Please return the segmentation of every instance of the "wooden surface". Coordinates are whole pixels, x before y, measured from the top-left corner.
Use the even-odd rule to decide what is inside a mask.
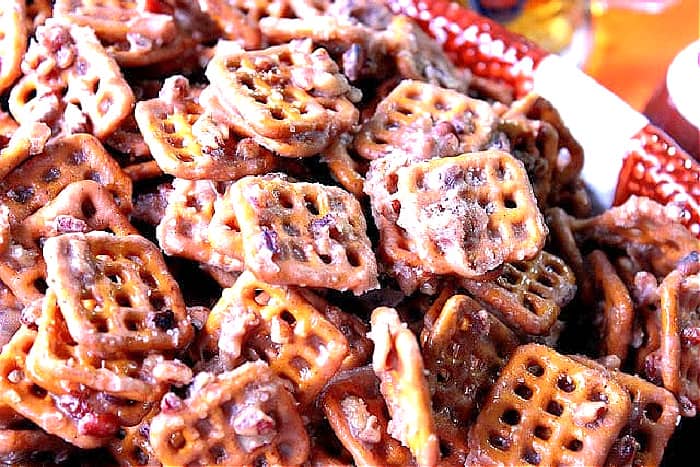
[[[651,14],[619,9],[609,9],[605,11],[592,0],[592,25],[594,33],[593,46],[584,68],[586,72],[631,105],[635,109],[641,111],[655,90],[665,78],[666,69],[676,54],[700,35],[700,16],[698,0],[682,0],[661,13]]]

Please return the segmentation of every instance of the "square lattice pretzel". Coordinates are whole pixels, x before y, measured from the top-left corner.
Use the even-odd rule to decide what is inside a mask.
[[[354,144],[359,154],[368,159],[376,159],[390,155],[398,149],[412,154],[421,149],[436,156],[445,157],[481,150],[490,141],[496,122],[496,116],[490,105],[484,101],[470,98],[461,93],[418,81],[404,80],[383,100],[379,103],[373,116],[364,123],[355,139]],[[447,143],[448,134],[453,139],[447,144],[439,144],[441,139]],[[432,146],[426,146],[426,141],[436,140]]]
[[[77,343],[87,346],[96,354],[107,357],[124,352],[144,352],[150,350],[172,350],[185,348],[193,336],[193,331],[178,284],[170,274],[158,248],[143,237],[133,235],[118,237],[102,232],[92,232],[87,234],[67,234],[47,239],[44,245],[44,255],[47,265],[47,282],[55,293],[71,336]]]
[[[252,354],[263,358],[274,372],[293,382],[297,399],[303,404],[312,403],[316,395],[341,366],[349,350],[346,338],[324,315],[292,288],[267,284],[257,279],[247,270],[239,276],[232,288],[224,290],[222,296],[210,313],[204,329],[212,347],[217,342],[222,358],[234,365]]]
[[[14,81],[20,74],[20,64],[24,53],[26,49],[27,33],[25,25],[26,9],[24,0],[6,0],[0,7],[0,47],[0,95],[15,82]]]
[[[469,454],[466,464],[493,465],[603,465],[610,448],[627,422],[632,406],[626,390],[602,371],[590,368],[560,354],[550,348],[536,344],[528,344],[517,349],[503,369],[469,434]]]
[[[359,202],[350,194],[340,188],[313,183],[293,183],[282,178],[271,175],[264,177],[246,177],[230,186],[224,196],[231,197],[238,224],[242,234],[246,267],[253,271],[257,277],[271,283],[350,290],[358,294],[378,287],[376,263],[366,231],[366,223]]]
[[[244,364],[232,371],[224,372],[215,376],[205,372],[200,373],[194,381],[189,397],[182,402],[173,392],[165,396],[175,408],[161,411],[151,422],[149,438],[154,454],[160,462],[166,465],[212,465],[225,463],[231,465],[254,465],[260,463],[271,465],[301,465],[310,452],[309,440],[295,402],[284,381],[276,375],[262,361]]]
[[[48,19],[44,25],[37,28],[36,39],[30,45],[22,64],[25,75],[12,90],[9,100],[10,112],[19,123],[26,123],[39,121],[49,124],[54,134],[62,133],[66,134],[90,132],[101,139],[108,137],[129,114],[134,104],[134,95],[113,58],[108,55],[90,28],[64,24],[55,19]]]
[[[438,274],[454,273],[466,277],[480,276],[504,263],[532,258],[540,251],[546,238],[547,230],[522,163],[509,154],[498,149],[416,163],[398,170],[398,198],[401,203],[401,212],[396,223],[408,232],[425,267]]]

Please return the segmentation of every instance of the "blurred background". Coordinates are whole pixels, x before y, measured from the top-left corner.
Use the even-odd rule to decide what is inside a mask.
[[[670,134],[695,157],[700,157],[700,63],[700,1],[696,0],[463,0],[468,6],[503,23],[509,28],[530,38],[544,47],[569,59],[604,86],[619,96],[636,110],[645,113],[652,121]]]

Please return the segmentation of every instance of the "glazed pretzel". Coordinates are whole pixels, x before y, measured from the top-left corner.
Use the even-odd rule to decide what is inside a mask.
[[[6,147],[0,149],[0,180],[31,156],[42,153],[45,145],[50,135],[50,128],[42,123],[31,123],[21,126],[14,131]]]
[[[398,170],[397,198],[401,201],[401,211],[396,223],[408,232],[425,267],[437,274],[454,273],[470,278],[482,275],[505,262],[520,261],[534,257],[543,245],[547,231],[522,164],[509,154],[497,149],[416,163]]]
[[[602,371],[587,367],[538,344],[528,344],[517,349],[503,369],[469,434],[469,453],[466,464],[490,465],[509,464],[554,465],[559,464],[602,465],[619,432],[627,423],[631,408],[630,399],[625,389]]]
[[[51,392],[61,394],[80,391],[84,387],[122,398],[139,401],[157,401],[167,390],[170,384],[185,385],[193,378],[191,369],[179,361],[169,360],[157,355],[144,356],[136,354],[119,356],[115,358],[102,358],[92,353],[91,349],[76,343],[70,336],[61,310],[56,302],[56,295],[49,288],[43,303],[42,315],[38,324],[38,332],[33,346],[26,358],[26,371],[30,379]]]
[[[216,267],[228,272],[243,270],[243,246],[237,243],[235,248],[227,248],[222,252],[214,249],[209,240],[215,238],[210,233],[210,229],[218,208],[218,201],[222,196],[224,187],[212,181],[175,179],[172,184],[173,189],[167,194],[167,205],[163,216],[156,229],[156,235],[160,246],[166,254],[184,257],[211,266]]]
[[[0,110],[0,148],[4,149],[9,142],[12,136],[19,127],[18,123],[15,121],[9,113]]]
[[[20,74],[20,64],[26,48],[27,36],[27,31],[25,27],[26,9],[24,0],[9,0],[0,7],[0,48],[0,94],[10,87]]]
[[[199,7],[219,28],[223,32],[222,37],[227,40],[240,40],[245,48],[249,50],[259,49],[262,44],[262,39],[259,24],[259,20],[273,12],[275,4],[279,2],[264,0],[198,0]]]
[[[366,223],[359,202],[350,194],[339,188],[313,183],[293,183],[279,177],[269,176],[265,177],[246,177],[230,186],[225,196],[230,196],[242,235],[246,267],[253,271],[257,277],[271,283],[350,290],[359,295],[364,292],[378,287],[376,265],[369,240],[366,233]]]
[[[439,442],[435,430],[435,423],[432,415],[430,396],[424,373],[423,362],[419,347],[415,337],[401,322],[395,310],[390,308],[380,307],[372,311],[370,336],[375,346],[373,356],[373,368],[380,381],[380,390],[386,401],[392,419],[388,427],[389,434],[409,447],[419,466],[435,466],[439,458]]]
[[[26,327],[22,327],[15,334],[11,341],[5,346],[0,354],[0,401],[9,406],[22,416],[32,421],[48,433],[56,435],[72,444],[85,449],[90,449],[103,445],[106,440],[100,437],[86,434],[79,420],[63,414],[58,407],[58,402],[55,397],[29,379],[25,367],[25,360],[34,343],[36,332]]]
[[[108,56],[90,28],[64,24],[54,19],[48,19],[44,25],[37,28],[36,40],[31,43],[22,65],[25,75],[12,90],[9,100],[10,111],[19,123],[40,122],[48,123],[54,134],[90,132],[101,139],[111,134],[130,113],[134,102],[134,96],[114,59]]]
[[[139,424],[131,427],[126,427],[108,446],[111,453],[121,467],[152,466],[160,465],[150,444],[149,436],[151,419],[158,413],[158,409],[153,409],[144,417]]]
[[[22,427],[20,428],[6,428],[0,429],[0,463],[11,465],[33,465],[35,460],[44,459],[59,464],[66,461],[74,452],[75,448],[60,438],[49,434],[38,428]]]
[[[511,354],[520,343],[515,334],[493,315],[484,310],[475,300],[463,295],[454,295],[445,302],[439,316],[425,338],[421,347],[432,395],[433,410],[436,415],[436,421],[442,419],[438,426],[444,426],[449,422],[455,423],[460,427],[466,428],[474,422],[481,403]]]
[[[188,399],[182,401],[173,393],[166,395],[161,406],[161,413],[155,416],[151,422],[149,439],[157,459],[165,465],[219,464],[225,462],[231,465],[251,465],[261,460],[272,465],[301,465],[307,458],[309,451],[309,440],[291,394],[282,379],[277,376],[262,362],[244,363],[234,370],[216,375],[201,372],[196,378]]]
[[[320,397],[320,402],[331,427],[342,444],[352,455],[356,465],[368,466],[373,465],[392,466],[401,466],[410,465],[412,461],[411,452],[398,441],[388,434],[389,417],[384,399],[380,391],[378,379],[370,367],[363,367],[344,371],[335,376],[326,387]]]
[[[421,159],[452,156],[483,149],[490,139],[496,123],[496,117],[490,105],[484,101],[470,98],[461,93],[434,85],[417,81],[403,80],[379,103],[373,116],[363,124],[353,143],[359,155],[368,159],[382,158],[400,149]]]
[[[150,350],[171,350],[184,348],[192,338],[193,331],[178,284],[170,274],[158,248],[144,238],[136,235],[118,237],[102,232],[92,232],[87,234],[72,233],[46,239],[44,246],[44,255],[47,265],[47,282],[55,293],[71,337],[79,344],[84,345],[96,355],[107,357],[124,352],[142,352]]]
[[[341,135],[321,156],[321,160],[325,162],[334,180],[351,193],[359,200],[363,199],[365,195],[364,190],[364,176],[368,169],[368,164],[364,161],[358,158],[351,146],[351,139],[350,135]]]
[[[573,299],[576,291],[576,286],[574,274],[562,259],[542,250],[536,257],[528,261],[518,261],[504,264],[502,271],[494,281],[488,281],[464,279],[460,281],[460,285],[479,301],[485,304],[489,309],[515,330],[532,335],[546,335],[555,323],[561,309]]]
[[[609,452],[605,466],[637,465],[660,466],[666,445],[677,425],[679,416],[679,408],[678,403],[672,393],[645,380],[640,377],[616,370],[608,371],[610,377],[626,389],[632,405],[630,417],[627,424],[622,430]],[[582,364],[603,371],[607,370],[597,362],[581,356],[570,356],[576,361]]]
[[[306,140],[323,139],[326,147],[334,136],[349,130],[357,122],[358,112],[349,98],[356,100],[355,92],[324,49],[313,50],[310,40],[272,47],[264,50],[247,52],[237,48],[219,46],[207,67],[206,74],[228,110],[234,109],[241,115],[250,129],[255,133],[268,138],[285,141],[292,139],[303,145]]]
[[[173,76],[166,80],[158,98],[139,102],[136,107],[135,116],[144,139],[157,163],[164,172],[179,177],[189,179],[234,180],[244,176],[265,173],[274,166],[275,160],[269,151],[259,146],[250,139],[241,137],[232,131],[227,123],[202,107],[199,102],[199,90],[191,92],[188,80],[181,76]]]
[[[212,344],[218,342],[218,348],[222,358],[233,363],[254,355],[263,358],[274,372],[292,381],[298,400],[303,404],[311,404],[318,393],[339,368],[348,354],[348,343],[342,333],[318,310],[293,289],[283,286],[270,285],[256,279],[250,272],[245,271],[236,281],[232,288],[224,290],[221,298],[211,311],[204,329]]]
[[[635,312],[630,293],[603,251],[595,250],[586,257],[592,271],[594,286],[594,290],[599,298],[591,304],[598,307],[601,319],[600,332],[601,337],[600,350],[600,356],[613,355],[618,356],[622,362],[625,362],[632,339]]]
[[[583,256],[579,247],[572,228],[572,223],[576,221],[558,206],[554,208],[549,208],[546,212],[546,221],[549,228],[550,240],[552,247],[571,269],[575,275],[578,289],[578,296],[586,303],[591,303],[592,292],[592,284],[588,277],[588,271],[585,266]]]
[[[12,171],[0,182],[0,200],[8,206],[14,223],[19,223],[56,197],[66,186],[75,181],[92,180],[99,184],[111,194],[122,212],[129,213],[131,208],[132,183],[95,137],[87,134],[81,134],[57,138],[47,144],[42,153],[30,158]]]

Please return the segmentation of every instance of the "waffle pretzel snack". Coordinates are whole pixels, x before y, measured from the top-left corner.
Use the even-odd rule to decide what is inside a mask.
[[[251,140],[238,135],[220,117],[220,113],[210,111],[202,107],[199,95],[207,91],[191,90],[188,80],[182,76],[172,76],[165,81],[158,98],[138,102],[136,106],[135,117],[143,137],[159,167],[166,173],[185,179],[203,179],[220,181],[235,180],[244,176],[266,173],[274,167],[275,159],[271,153]]]
[[[24,75],[12,90],[9,100],[10,112],[19,123],[44,122],[50,126],[54,135],[91,132],[100,139],[108,137],[130,113],[134,104],[134,96],[115,61],[105,51],[90,28],[68,25],[54,19],[49,19],[39,27],[23,61],[22,68]]]
[[[612,444],[628,420],[632,404],[626,390],[602,371],[593,369],[557,353],[553,349],[537,344],[528,344],[518,348],[502,371],[469,434],[469,454],[467,462],[482,465],[510,464],[553,465],[557,463],[589,465],[602,465]]]
[[[24,0],[9,0],[0,7],[0,29],[4,33],[0,37],[0,72],[0,95],[12,85],[14,81],[21,73],[20,68],[22,57],[26,49],[27,33],[25,26],[26,8]]]
[[[452,156],[483,149],[491,138],[496,122],[496,117],[490,105],[484,101],[470,98],[456,91],[420,81],[403,80],[379,103],[373,116],[363,124],[354,141],[354,146],[360,156],[371,160],[385,157],[398,150],[402,150],[421,159]]]
[[[356,465],[368,466],[372,465],[399,466],[410,465],[413,459],[410,450],[388,434],[388,425],[390,417],[383,397],[379,389],[380,384],[371,367],[362,367],[343,371],[335,376],[326,387],[320,397],[324,412],[335,434],[346,449],[351,453]]]
[[[490,310],[515,330],[525,334],[536,335],[546,335],[555,323],[561,309],[573,299],[576,292],[575,278],[572,271],[563,260],[543,250],[534,258],[527,261],[517,261],[504,264],[502,271],[494,281],[484,280],[461,279],[459,284],[480,302],[488,306]]]
[[[422,358],[416,337],[403,325],[394,309],[379,306],[372,312],[370,336],[375,345],[372,366],[380,382],[380,390],[386,401],[391,419],[388,425],[388,433],[409,448],[419,466],[435,466],[439,458],[439,441],[436,434],[427,382],[425,378]]]
[[[376,264],[366,232],[367,227],[359,202],[350,194],[341,189],[316,183],[291,182],[271,175],[263,177],[246,177],[230,186],[224,196],[230,196],[243,241],[245,264],[257,277],[270,283],[350,290],[358,295],[364,292],[378,287]]]
[[[396,223],[408,232],[425,267],[432,272],[440,274],[453,273],[469,278],[478,277],[506,262],[527,260],[534,257],[543,246],[547,231],[522,163],[509,154],[498,150],[490,150],[416,163],[398,170],[397,194],[401,202],[401,210]]]
[[[262,362],[244,363],[234,370],[216,375],[201,373],[196,376],[189,398],[183,401],[171,392],[161,407],[161,413],[155,416],[151,422],[149,440],[157,459],[165,465],[210,465],[225,462],[231,465],[251,465],[260,459],[272,465],[302,465],[309,453],[309,440],[291,394],[282,379],[277,376]]]
[[[85,387],[125,399],[141,401],[157,401],[167,390],[170,384],[185,385],[192,379],[192,370],[179,361],[168,360],[156,355],[121,354],[115,358],[101,358],[94,355],[90,349],[75,343],[68,332],[63,315],[56,301],[55,293],[49,289],[43,302],[42,312],[34,344],[26,358],[26,371],[31,379],[46,389],[56,394],[69,393]]]
[[[176,350],[186,346],[194,334],[178,284],[169,273],[159,250],[152,243],[137,235],[118,237],[102,232],[72,233],[46,239],[44,246],[44,255],[47,265],[47,282],[54,291],[71,337],[79,344],[87,345],[95,354],[106,357],[121,352],[144,352],[150,350]]]
[[[204,330],[211,346],[217,345],[221,358],[228,366],[233,367],[252,356],[264,359],[272,371],[292,382],[297,399],[303,404],[310,404],[326,383],[340,368],[348,354],[348,342],[339,329],[308,301],[292,288],[267,284],[256,279],[251,272],[245,271],[239,277],[232,288],[224,290],[220,299],[209,314]]]

